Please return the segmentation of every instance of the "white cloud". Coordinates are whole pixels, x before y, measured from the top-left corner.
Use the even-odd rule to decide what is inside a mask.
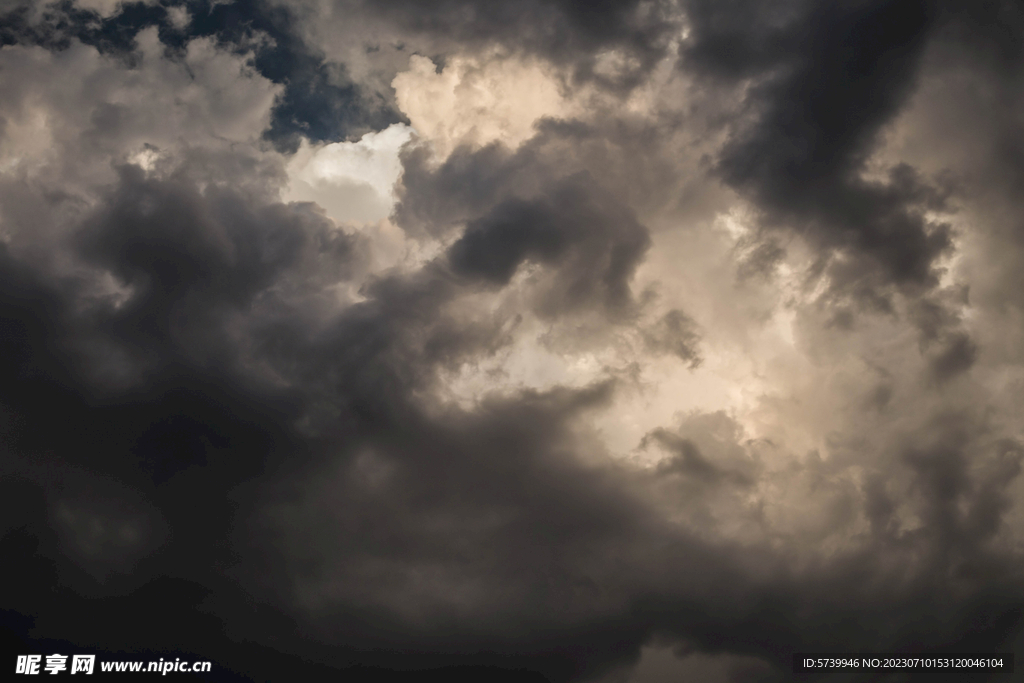
[[[94,11],[104,18],[112,16],[120,11],[121,7],[124,3],[124,0],[76,0],[77,6],[82,9]]]
[[[560,92],[557,81],[548,69],[537,63],[508,58],[477,59],[466,57],[454,57],[439,73],[431,59],[415,55],[410,58],[408,70],[398,74],[392,83],[399,107],[410,119],[417,133],[432,144],[439,158],[444,158],[459,144],[484,145],[497,141],[513,148],[533,136],[535,122],[543,117],[565,117],[574,109]]]
[[[171,7],[167,9],[168,19],[173,26],[178,29],[181,30],[185,29],[191,21],[191,16],[187,9],[183,7]]]
[[[388,217],[395,202],[393,187],[401,172],[399,151],[411,138],[412,130],[404,124],[394,124],[385,130],[366,134],[358,142],[343,142],[314,146],[303,140],[301,147],[288,164],[289,185],[283,194],[284,201],[312,201],[324,208],[328,216],[339,222],[373,222]]]

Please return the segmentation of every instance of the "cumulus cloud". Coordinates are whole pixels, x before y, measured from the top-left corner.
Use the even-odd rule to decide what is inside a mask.
[[[1020,264],[1020,10],[1008,3],[656,2],[377,2],[181,2],[0,5],[0,387],[2,549],[12,580],[0,590],[6,630],[19,651],[174,652],[247,677],[631,682],[790,680],[794,651],[1011,651],[1022,642],[1024,510]]]
[[[572,109],[560,93],[558,81],[544,71],[543,64],[531,64],[508,58],[493,57],[488,60],[471,60],[464,57],[454,57],[440,70],[427,58],[413,54],[408,70],[398,73],[392,83],[398,105],[409,118],[418,135],[428,141],[442,160],[456,147],[462,144],[482,146],[495,141],[514,148],[533,136],[535,123],[543,117],[562,117]]]
[[[311,201],[324,208],[328,215],[336,221],[372,222],[389,217],[394,204],[394,186],[401,172],[399,154],[402,146],[410,140],[411,130],[403,124],[394,124],[379,133],[367,133],[357,142],[336,142],[313,148],[306,142],[291,159],[288,166],[289,186],[284,195],[286,201]]]

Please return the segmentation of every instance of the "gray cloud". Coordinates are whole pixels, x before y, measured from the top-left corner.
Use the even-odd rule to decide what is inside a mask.
[[[565,109],[530,118],[533,135],[431,147],[428,131],[400,152],[403,171],[390,220],[340,225],[313,203],[284,203],[288,149],[265,142],[284,106],[330,118],[339,108],[296,96],[296,82],[250,66],[233,41],[192,14],[191,35],[135,30],[139,61],[122,61],[69,36],[66,47],[27,34],[0,50],[0,227],[1,547],[13,579],[0,595],[17,648],[144,653],[171,650],[246,678],[410,680],[440,675],[456,680],[653,681],[673,670],[731,681],[788,680],[794,651],[1009,651],[1021,643],[1022,440],[1017,227],[1014,92],[1020,48],[984,28],[1001,4],[963,12],[952,4],[687,2],[681,9],[637,3],[328,5],[361,26],[447,54],[481,55],[492,44],[569,71]],[[998,93],[984,128],[953,142],[935,102],[955,102],[961,67]],[[295,40],[328,6],[223,3]],[[334,104],[347,111],[392,65],[387,55],[347,72],[368,78]],[[314,49],[295,43],[285,52],[316,72]],[[628,66],[607,78],[599,67],[614,49]],[[298,126],[314,142],[333,137]]]
[[[694,322],[684,313],[677,309],[673,309],[660,318],[654,326],[644,333],[645,342],[652,350],[670,353],[689,364],[689,368],[696,368],[702,363],[699,348],[700,337],[696,331]]]
[[[497,206],[481,218],[468,224],[465,234],[450,248],[449,259],[456,272],[505,286],[524,261],[534,260],[546,265],[554,264],[558,272],[540,305],[544,315],[558,315],[595,299],[611,310],[621,310],[631,302],[629,284],[638,263],[649,245],[647,233],[627,210],[603,200],[586,178],[569,178],[562,186],[552,189],[541,202],[508,201]]]
[[[688,15],[694,23],[693,37],[680,50],[683,63],[713,78],[750,83],[744,114],[718,161],[718,171],[728,183],[751,196],[769,225],[793,227],[827,253],[842,253],[853,262],[828,268],[834,287],[859,297],[888,296],[888,287],[934,287],[934,262],[951,248],[949,226],[925,218],[924,210],[942,208],[942,195],[906,164],[888,168],[888,179],[865,179],[866,164],[884,125],[893,118],[912,91],[923,52],[939,12],[928,3],[897,4],[884,2],[829,5],[796,2],[753,8],[745,4],[690,3]],[[766,14],[763,21],[750,21],[750,12]]]
[[[441,50],[478,49],[496,45],[515,51],[525,51],[571,67],[576,82],[594,82],[615,90],[628,90],[638,85],[667,51],[679,28],[679,13],[672,2],[641,3],[636,0],[608,0],[595,4],[570,0],[554,2],[530,2],[513,7],[463,0],[439,0],[426,5],[401,1],[378,3],[335,2],[341,12],[366,12],[381,18],[400,31],[432,39]],[[610,65],[602,64],[601,55],[616,50],[622,55]]]

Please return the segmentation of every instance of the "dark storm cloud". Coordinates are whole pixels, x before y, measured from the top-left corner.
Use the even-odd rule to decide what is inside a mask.
[[[909,309],[910,319],[918,330],[920,349],[929,357],[929,368],[933,380],[940,384],[967,371],[974,365],[980,350],[963,327],[961,318],[957,311],[968,303],[968,289],[964,287],[944,292],[939,296],[923,296],[914,301]]]
[[[992,288],[983,294],[994,306],[1020,308],[1022,287],[1021,214],[1020,198],[1024,189],[1024,122],[1021,118],[1024,68],[1024,50],[1020,39],[1024,18],[1024,9],[1016,2],[994,1],[982,3],[967,3],[939,32],[936,39],[935,82],[948,82],[949,86],[939,99],[929,103],[940,131],[949,131],[953,155],[944,157],[945,147],[938,147],[936,156],[951,164],[966,185],[965,193],[983,209],[974,228],[980,233],[989,232],[991,241],[985,266],[992,278]],[[975,285],[973,293],[983,289]]]
[[[51,510],[6,538],[8,545],[40,543],[39,551],[22,553],[25,574],[39,573],[27,592],[38,598],[55,571],[74,593],[100,595],[92,601],[64,595],[29,610],[20,600],[7,602],[42,616],[34,639],[57,635],[111,649],[150,651],[159,645],[198,653],[200,640],[154,631],[111,630],[89,635],[75,621],[92,608],[125,615],[129,605],[176,614],[216,590],[218,607],[196,634],[216,632],[218,619],[245,638],[267,638],[238,623],[240,599],[215,567],[232,563],[217,539],[229,538],[251,562],[242,570],[257,593],[270,575],[251,574],[252,568],[281,562],[243,549],[264,545],[232,528],[252,510],[253,500],[235,487],[274,468],[290,471],[322,458],[353,460],[357,448],[376,447],[412,478],[408,501],[395,493],[393,517],[377,519],[372,527],[411,570],[454,542],[442,526],[429,542],[416,520],[459,519],[458,499],[470,508],[497,500],[487,484],[502,472],[528,486],[546,476],[545,454],[567,439],[564,422],[582,407],[607,398],[607,388],[517,399],[491,417],[466,416],[450,424],[435,424],[413,397],[432,386],[438,372],[499,344],[505,320],[470,321],[447,307],[473,285],[434,263],[413,274],[373,278],[362,288],[366,301],[336,313],[322,300],[324,288],[346,280],[358,266],[359,241],[340,232],[310,205],[278,205],[219,181],[199,186],[190,173],[204,174],[188,163],[163,178],[148,176],[137,166],[121,166],[112,191],[80,223],[67,245],[84,263],[112,274],[127,292],[123,301],[82,297],[89,289],[76,278],[51,281],[39,265],[12,259],[4,269],[10,421],[7,445],[22,458],[40,452],[52,467],[83,466],[125,489],[128,496],[87,495],[75,485],[55,488],[30,465],[24,477],[51,500]],[[620,304],[626,273],[646,245],[646,232],[623,210],[604,215],[601,201],[585,186],[552,191],[553,198],[594,204],[590,217],[608,228],[591,236],[548,199],[537,203],[556,214],[552,230],[565,230],[567,252],[581,247],[608,256],[607,269],[578,284],[574,296]],[[554,478],[547,506],[566,496],[581,496],[583,508],[546,542],[549,557],[574,530],[582,530],[608,499]],[[346,649],[329,653],[291,638],[273,621],[258,626],[286,639],[288,651],[316,652],[315,659],[339,665],[369,657]],[[385,634],[363,644],[376,647],[404,636],[384,610],[363,616],[380,622]],[[525,510],[512,536],[525,539],[542,520],[560,512]],[[233,666],[242,666],[239,647],[213,637]],[[521,549],[513,538],[492,549],[510,561]],[[451,457],[448,491],[432,475]],[[413,665],[439,664],[419,642]],[[502,493],[512,514],[523,488],[516,486]],[[347,632],[358,623],[339,617],[327,631]],[[457,637],[445,648],[449,655],[469,653]],[[556,655],[547,665],[567,675],[570,664]],[[282,575],[269,593],[275,598],[293,579]],[[158,512],[137,512],[133,496],[149,502]],[[361,513],[355,508],[337,512],[357,525]],[[471,251],[457,263],[479,269]],[[546,572],[543,558],[532,559],[533,572]],[[130,594],[131,602],[117,603],[111,594]],[[48,428],[54,415],[60,415],[61,431]],[[335,549],[353,554],[358,549],[344,542]],[[372,589],[363,599],[378,600],[386,596]],[[560,600],[560,582],[545,591]],[[521,466],[502,458],[530,456]],[[32,563],[56,564],[40,574]],[[496,656],[481,660],[500,665],[508,658]],[[484,569],[494,565],[485,544]],[[582,277],[579,263],[564,270]],[[551,270],[563,268],[555,253]],[[485,496],[474,503],[470,490]]]
[[[595,108],[586,121],[579,118],[541,118],[533,123],[534,136],[513,150],[498,141],[479,148],[462,143],[438,164],[433,162],[429,146],[411,146],[402,151],[403,173],[393,217],[403,230],[415,237],[446,237],[508,198],[528,199],[545,194],[549,189],[570,183],[591,185],[603,202],[666,204],[679,201],[673,186],[665,179],[678,172],[659,153],[678,122],[621,115],[617,105]],[[611,215],[618,217],[628,206],[613,209]]]
[[[230,3],[188,5],[193,17],[187,36],[215,35],[221,41],[243,45],[250,42],[256,45],[254,64],[261,74],[273,82],[285,84],[285,92],[273,113],[272,126],[266,135],[285,148],[295,150],[302,135],[314,142],[352,139],[405,119],[381,94],[366,91],[350,79],[344,64],[324,62],[324,56],[300,39],[293,14],[288,6],[260,0],[238,0]]]
[[[514,3],[498,3],[474,0],[434,0],[425,3],[402,0],[371,2],[341,0],[335,3],[340,12],[365,12],[384,19],[400,30],[433,38],[449,48],[477,50],[497,45],[511,50],[531,53],[570,67],[575,80],[594,82],[615,90],[628,90],[639,84],[667,51],[671,40],[679,31],[679,16],[673,2],[629,0],[600,0],[593,2],[578,0],[532,0]],[[607,67],[601,63],[601,54],[619,50],[623,57]]]
[[[129,298],[112,317],[125,326],[118,336],[137,333],[136,348],[159,346],[192,336],[185,328],[214,332],[226,309],[250,306],[256,294],[270,288],[283,270],[301,265],[309,270],[304,277],[315,282],[317,275],[329,282],[345,279],[353,258],[353,239],[332,229],[331,223],[310,205],[265,207],[258,214],[244,196],[210,187],[203,195],[189,179],[147,180],[137,165],[121,167],[119,187],[102,211],[85,225],[79,234],[83,253],[94,263],[106,268],[132,291]],[[194,341],[192,348],[213,349],[220,345],[208,339]]]
[[[544,296],[541,311],[549,316],[565,313],[589,303],[599,302],[611,311],[622,310],[631,302],[630,281],[639,262],[650,244],[647,232],[625,208],[603,196],[590,178],[568,178],[541,199],[532,202],[514,199],[503,202],[480,218],[470,222],[463,235],[449,250],[449,259],[456,272],[505,286],[524,262],[533,261],[555,267],[557,275]]]
[[[994,456],[987,462],[976,454],[967,453],[968,431],[974,427],[966,415],[945,416],[944,424],[935,424],[938,438],[933,443],[916,445],[903,456],[917,475],[918,493],[922,499],[927,521],[921,533],[931,536],[935,551],[941,553],[953,552],[959,554],[958,561],[970,563],[984,562],[986,558],[979,551],[999,529],[1006,504],[1004,488],[1019,475],[1022,453],[1020,444],[1010,441],[1000,441],[993,445]],[[968,472],[972,465],[976,472]]]
[[[862,176],[881,129],[897,114],[913,90],[921,58],[941,14],[936,2],[878,2],[836,3],[792,2],[778,3],[687,3],[687,15],[692,23],[692,34],[681,50],[683,67],[724,82],[750,82],[745,113],[717,162],[720,176],[755,202],[768,225],[791,228],[828,253],[843,253],[855,263],[830,270],[835,289],[863,297],[886,296],[891,285],[902,289],[929,288],[935,284],[934,260],[951,249],[950,227],[926,219],[923,211],[942,208],[943,194],[905,165],[893,167],[887,179],[870,180]]]
[[[696,329],[696,323],[683,312],[677,309],[673,309],[660,318],[657,322],[643,333],[645,343],[652,351],[673,354],[688,364],[691,369],[699,367],[703,361],[699,350],[700,337]]]
[[[961,467],[966,453],[940,450],[923,456],[937,465],[908,456],[912,468],[925,474],[920,493],[929,531],[870,544],[862,551],[841,556],[807,574],[782,571],[765,557],[757,569],[756,551],[739,552],[660,525],[640,501],[625,494],[629,473],[586,469],[548,449],[566,439],[564,419],[606,392],[522,396],[473,415],[453,415],[449,421],[404,421],[401,435],[373,437],[371,454],[355,459],[336,476],[317,487],[284,529],[323,633],[348,641],[374,642],[365,628],[352,629],[353,617],[409,648],[449,654],[486,650],[527,663],[553,680],[573,679],[629,659],[653,633],[669,634],[706,652],[744,653],[764,658],[784,672],[789,652],[834,647],[865,650],[947,641],[963,645],[966,632],[978,642],[1000,642],[1019,626],[1020,576],[1004,558],[978,549],[997,527],[1001,506],[984,504],[995,492],[986,473],[976,480]],[[661,479],[680,474],[721,483],[730,479],[696,452],[692,442],[669,440],[686,452],[654,474]],[[952,567],[963,568],[975,599],[943,603],[943,573]],[[898,556],[896,568],[879,562],[880,553]],[[1015,475],[1010,461],[995,477]],[[317,541],[326,538],[344,539],[329,547]]]
[[[965,372],[973,366],[977,358],[978,352],[977,346],[966,333],[960,332],[950,335],[943,348],[933,355],[930,361],[930,369],[935,379],[940,383]]]
[[[754,277],[770,279],[775,272],[779,264],[786,255],[786,250],[774,239],[769,237],[758,242],[740,261],[737,268],[737,277],[740,283]]]
[[[443,274],[379,281],[366,290],[371,302],[350,311],[318,336],[303,316],[318,311],[324,286],[344,280],[354,253],[352,243],[309,205],[258,204],[227,187],[199,189],[184,172],[165,179],[148,178],[136,167],[123,167],[117,187],[81,225],[74,245],[88,262],[115,272],[132,291],[125,303],[79,306],[80,282],[59,282],[5,253],[2,281],[5,427],[4,443],[20,474],[4,484],[10,506],[3,543],[10,582],[4,589],[6,645],[19,652],[44,648],[157,657],[171,651],[182,657],[217,659],[224,676],[322,679],[332,671],[276,651],[301,652],[306,659],[343,666],[368,657],[297,636],[293,622],[268,604],[257,610],[226,571],[256,542],[243,531],[255,505],[243,482],[270,472],[293,470],[326,446],[337,455],[346,441],[410,431],[408,395],[425,382],[422,375],[458,349],[474,344],[437,310],[452,294]],[[470,666],[443,670],[452,680],[537,680],[534,673]],[[386,669],[362,668],[345,673],[356,680],[420,680]],[[278,371],[290,386],[266,380],[265,367]],[[67,471],[69,467],[86,468],[88,475]],[[449,663],[427,659],[420,666]],[[36,615],[26,624],[17,614]],[[378,663],[394,666],[393,656]]]
[[[322,636],[374,646],[366,628],[353,629],[354,619],[408,649],[438,655],[485,651],[526,663],[554,680],[571,680],[629,662],[654,634],[667,635],[702,651],[742,653],[762,658],[778,667],[765,680],[782,680],[789,654],[799,650],[917,648],[926,643],[1004,642],[1020,627],[1021,577],[1011,561],[985,544],[1001,526],[1006,488],[1019,473],[1019,446],[999,441],[991,458],[979,451],[974,416],[948,416],[936,423],[937,433],[914,435],[921,449],[908,451],[904,461],[919,483],[915,490],[927,527],[919,531],[893,531],[894,506],[880,483],[866,490],[865,510],[871,517],[876,537],[807,571],[787,570],[783,559],[759,547],[743,549],[700,539],[679,527],[666,526],[648,503],[659,496],[675,512],[703,512],[716,486],[725,497],[743,493],[761,473],[736,439],[739,429],[723,414],[692,417],[673,432],[658,429],[649,439],[676,454],[647,476],[617,468],[587,467],[571,454],[580,444],[570,428],[575,416],[609,401],[615,385],[606,384],[573,391],[531,392],[430,418],[410,404],[397,431],[381,420],[357,443],[349,439],[341,465],[282,488],[280,508],[271,517],[296,568],[299,591]],[[962,570],[970,597],[955,603],[941,600],[944,572]],[[821,461],[808,474],[821,486],[834,486],[834,470]],[[837,511],[848,521],[859,504],[856,491],[835,490],[850,498]],[[979,470],[969,471],[966,462],[987,463]]]
[[[772,661],[776,652],[826,650],[830,643],[841,643],[842,650],[875,649],[887,642],[912,651],[925,642],[954,642],[963,649],[980,642],[1005,642],[1020,626],[1020,574],[1012,562],[989,544],[1002,524],[1006,488],[1019,474],[1020,444],[1002,441],[985,447],[978,439],[976,415],[943,415],[911,439],[916,444],[900,456],[901,465],[888,471],[889,478],[912,473],[915,483],[912,495],[925,522],[919,529],[898,529],[897,502],[886,491],[886,483],[877,476],[869,477],[863,493],[863,506],[872,524],[872,539],[857,551],[841,554],[809,571],[766,579],[740,601],[742,615],[732,612],[729,600],[719,598],[723,612],[690,621],[678,632],[685,640],[698,641],[706,651],[744,651]],[[717,471],[691,442],[662,432],[670,447],[681,449],[678,458],[660,474],[679,472],[692,477],[706,477]],[[940,605],[931,596],[950,571],[967,583],[987,577],[974,585],[972,598],[956,605]],[[820,485],[833,486],[829,463],[810,464],[806,472]],[[799,612],[800,619],[779,619]],[[691,431],[698,425],[692,424],[682,430]]]
[[[640,308],[629,286],[651,243],[648,231],[610,185],[616,182],[591,164],[591,157],[600,158],[609,141],[596,131],[567,122],[542,121],[535,138],[513,151],[497,143],[477,149],[461,145],[437,167],[430,162],[430,149],[416,146],[403,152],[404,168],[400,198],[393,215],[401,227],[414,238],[459,236],[447,250],[448,263],[456,274],[504,288],[520,269],[532,263],[541,267],[538,275],[529,279],[534,311],[548,319],[597,306],[613,319],[635,313]],[[652,330],[652,342],[671,346],[673,330]],[[681,326],[676,337],[685,345],[694,341]],[[688,361],[697,356],[684,351]],[[667,318],[662,327],[675,324]],[[614,141],[623,147],[630,142]]]
[[[413,234],[444,235],[460,224],[479,217],[498,199],[523,186],[534,192],[538,191],[535,184],[529,184],[530,171],[537,174],[532,155],[525,150],[514,156],[500,144],[491,144],[477,151],[465,146],[459,147],[437,168],[431,168],[430,151],[427,147],[415,147],[403,151],[403,171],[401,200],[394,210],[395,219],[403,229]]]
[[[279,204],[275,186],[242,151],[169,153],[151,169],[110,161],[117,174],[93,201],[79,200],[68,232],[36,230],[45,205],[71,202],[60,183],[42,175],[5,181],[3,225],[40,248],[0,245],[0,438],[5,449],[0,550],[9,579],[0,587],[4,624],[20,652],[87,651],[209,659],[243,679],[584,680],[631,664],[656,637],[691,651],[752,656],[732,680],[786,680],[793,651],[1010,649],[1024,614],[1024,578],[1006,532],[1024,451],[984,410],[936,410],[923,393],[896,397],[886,384],[870,401],[873,416],[898,424],[902,438],[878,445],[828,434],[829,458],[813,451],[785,460],[774,443],[752,441],[726,412],[690,413],[642,438],[639,448],[669,455],[649,470],[611,459],[586,423],[602,419],[627,387],[617,381],[505,391],[463,405],[443,399],[446,377],[501,350],[528,308],[551,324],[582,310],[624,330],[632,321],[632,278],[648,253],[651,237],[591,147],[625,145],[595,125],[545,122],[521,149],[461,147],[435,168],[424,149],[406,150],[402,199],[393,216],[408,236],[442,246],[422,262],[370,274],[367,237],[340,229],[312,204]],[[777,16],[760,4],[691,5],[694,39],[685,58],[716,78],[764,77],[751,96],[754,121],[727,144],[719,165],[723,177],[755,201],[771,222],[794,224],[822,249],[847,252],[830,275],[884,310],[888,286],[916,296],[907,309],[938,390],[965,374],[981,356],[956,312],[966,294],[935,288],[934,259],[949,250],[949,233],[921,217],[945,197],[905,166],[876,182],[858,176],[875,134],[903,102],[931,17],[925,6],[870,3],[786,6]],[[635,3],[490,5],[432,4],[433,15],[399,2],[374,9],[417,31],[451,30],[461,41],[513,40],[556,60],[613,46],[643,55],[651,26],[634,17]],[[696,322],[678,308],[636,328],[648,351],[674,354],[695,370],[708,350]],[[784,250],[768,236],[746,259],[747,274],[770,281]],[[229,32],[231,10],[260,23],[243,2],[207,7],[212,29],[195,12],[193,31]],[[339,668],[357,663],[409,670],[448,666],[430,674]],[[506,305],[527,268],[526,306]],[[773,515],[794,517],[796,531],[774,529]],[[817,410],[815,386],[798,410]],[[116,291],[98,291],[99,278],[112,278]]]
[[[717,484],[728,474],[707,460],[693,442],[673,434],[663,429],[659,429],[647,435],[641,443],[641,447],[645,447],[651,442],[656,442],[674,454],[668,461],[662,461],[657,468],[659,474],[666,475],[678,474],[695,478],[709,484]],[[744,478],[740,475],[739,480],[742,484]]]
[[[276,421],[256,416],[285,398],[265,385],[241,382],[239,350],[231,341],[232,311],[247,312],[268,289],[284,299],[290,295],[285,271],[297,267],[316,278],[337,279],[351,249],[343,237],[326,229],[327,219],[303,206],[268,206],[257,212],[229,190],[200,193],[184,178],[159,181],[144,178],[137,167],[124,167],[117,191],[86,221],[79,233],[85,258],[122,276],[130,292],[123,304],[103,300],[82,306],[83,281],[72,278],[55,281],[4,254],[7,382],[20,406],[8,432],[8,447],[20,454],[52,452],[59,460],[67,458],[101,472],[110,467],[134,483],[150,480],[150,488],[181,476],[191,480],[200,466],[214,487],[220,477],[250,476],[260,470],[261,453],[267,453],[276,438],[251,427]],[[260,398],[254,403],[231,392],[244,390]],[[229,454],[244,451],[250,455],[239,461]],[[62,430],[46,428],[52,420],[61,422]]]
[[[240,500],[228,493],[233,486],[259,474],[275,459],[302,457],[288,423],[299,414],[289,394],[239,372],[240,348],[227,346],[232,309],[246,311],[267,288],[286,299],[291,293],[285,274],[290,266],[334,278],[350,250],[325,219],[307,206],[254,206],[228,189],[200,194],[188,179],[147,180],[137,167],[122,168],[119,186],[81,227],[82,254],[93,262],[112,269],[130,283],[131,297],[119,307],[107,302],[81,307],[82,282],[57,280],[4,252],[2,287],[4,401],[8,418],[3,443],[21,475],[5,484],[14,507],[13,526],[2,542],[12,580],[4,589],[4,608],[37,616],[26,625],[5,622],[5,649],[34,650],[43,645],[111,652],[157,653],[172,648],[199,658],[212,647],[225,652],[225,666],[255,677],[254,667],[265,661],[277,677],[302,663],[260,647],[240,645],[225,639],[219,613],[199,617],[198,606],[212,590],[234,615],[246,604],[216,567],[232,564],[223,540],[231,537]]]
[[[351,80],[343,64],[325,62],[324,55],[305,43],[298,34],[292,8],[262,0],[234,0],[226,3],[207,0],[187,0],[171,3],[126,2],[107,18],[67,1],[35,8],[28,2],[7,9],[0,6],[0,44],[38,44],[54,50],[66,49],[73,39],[134,63],[135,36],[146,27],[158,27],[161,42],[170,50],[180,50],[194,38],[211,36],[228,49],[254,53],[253,66],[266,78],[285,87],[273,111],[271,125],[264,135],[283,149],[295,151],[302,136],[315,142],[351,139],[404,119],[382,95],[367,91]],[[168,11],[172,7],[188,10],[189,22],[183,27],[176,26]]]

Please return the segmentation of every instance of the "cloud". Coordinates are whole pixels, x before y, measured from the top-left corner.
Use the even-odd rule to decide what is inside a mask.
[[[745,101],[729,141],[718,160],[718,171],[726,182],[748,195],[763,213],[764,225],[793,228],[822,251],[830,287],[869,306],[885,306],[891,289],[930,288],[937,284],[937,263],[953,247],[950,224],[930,216],[945,209],[943,190],[902,162],[887,168],[872,168],[867,164],[883,130],[913,91],[927,44],[941,13],[924,2],[898,8],[886,2],[824,7],[799,2],[758,9],[696,2],[687,6],[693,29],[681,48],[682,63],[719,82],[746,85]],[[761,22],[745,22],[740,7],[766,15]]]
[[[568,67],[574,81],[595,83],[612,90],[627,91],[639,84],[667,51],[679,29],[680,17],[673,3],[645,3],[632,0],[603,2],[598,6],[571,1],[559,2],[529,2],[512,9],[466,0],[445,0],[415,6],[404,1],[373,3],[328,0],[314,5],[318,11],[314,16],[355,21],[363,30],[360,40],[376,40],[378,45],[385,42],[422,43],[430,46],[427,54],[449,53],[455,48],[479,52],[496,46],[510,52],[539,56],[557,65]]]
[[[283,89],[273,106],[271,126],[261,132],[278,147],[294,151],[303,137],[317,143],[355,138],[401,120],[393,107],[381,94],[354,82],[343,64],[325,59],[322,52],[305,42],[299,34],[300,7],[260,0],[196,0],[168,6],[151,2],[108,2],[104,0],[89,0],[83,4],[13,2],[9,8],[0,6],[0,44],[32,44],[60,51],[77,41],[130,62],[138,58],[139,36],[157,31],[167,50],[182,51],[197,38],[209,38],[228,51],[248,56],[251,68]]]
[[[124,11],[124,7],[127,3],[122,0],[77,0],[77,6],[82,9],[94,11],[102,18],[108,18],[119,12]]]
[[[393,188],[401,172],[399,157],[400,148],[411,139],[411,130],[403,124],[395,124],[378,133],[367,133],[356,143],[344,142],[332,143],[314,148],[305,143],[289,162],[288,171],[290,183],[284,197],[288,201],[312,201],[324,208],[329,216],[339,222],[353,221],[368,222],[384,219],[390,214],[395,201]]]
[[[254,3],[127,4],[101,15],[64,5],[6,13],[0,57],[0,403],[2,551],[13,579],[0,594],[19,651],[176,652],[245,677],[590,681],[647,683],[679,675],[729,681],[788,680],[792,652],[1013,650],[1021,641],[1024,497],[1017,170],[1019,47],[985,28],[996,10],[1013,32],[1014,8],[882,3],[525,3]]]
[[[482,63],[462,57],[451,58],[440,71],[428,58],[414,55],[410,58],[409,70],[401,72],[393,80],[398,106],[410,119],[419,136],[430,142],[439,158],[444,159],[459,144],[483,146],[496,141],[514,148],[533,136],[535,123],[543,117],[560,117],[569,112],[571,108],[561,95],[558,82],[543,70],[542,65],[525,63],[512,59],[493,58]]]
[[[560,187],[549,189],[549,195],[541,202],[528,203],[512,200],[500,204],[480,219],[467,225],[466,233],[449,249],[448,256],[455,272],[499,285],[507,284],[520,266],[527,261],[556,266],[558,273],[550,284],[545,283],[539,310],[542,315],[551,316],[567,312],[596,299],[610,310],[621,309],[631,304],[630,282],[637,264],[650,243],[643,228],[622,208],[603,202],[586,180],[570,178]]]
[[[673,309],[666,313],[653,328],[645,333],[645,341],[652,350],[670,353],[687,362],[692,369],[698,367],[702,361],[697,346],[699,342],[699,336],[694,330],[694,323],[685,313],[677,309]]]

